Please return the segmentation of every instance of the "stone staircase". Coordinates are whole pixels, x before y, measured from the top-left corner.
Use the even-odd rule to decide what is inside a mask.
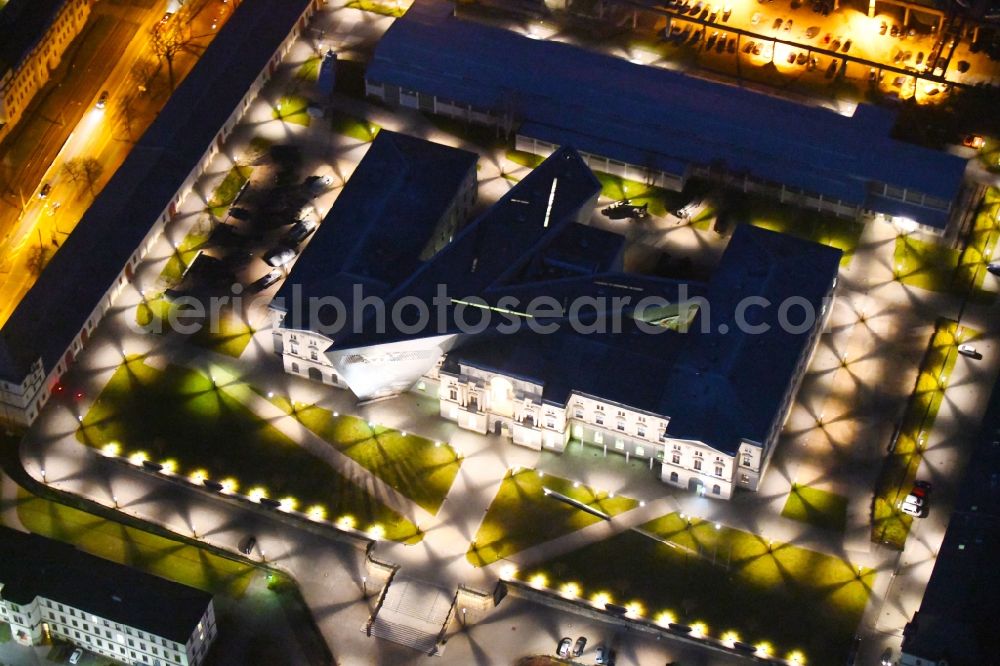
[[[388,583],[375,615],[370,621],[368,627],[369,635],[409,647],[429,655],[440,655],[438,641],[451,617],[454,595],[446,589],[427,582],[404,578],[397,575]]]

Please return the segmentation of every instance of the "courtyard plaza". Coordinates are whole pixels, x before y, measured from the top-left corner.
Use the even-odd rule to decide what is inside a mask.
[[[357,25],[341,19],[355,10],[334,9],[319,16],[328,28],[313,28],[292,51],[284,69],[265,90],[194,193],[181,203],[180,214],[137,272],[135,287],[126,289],[79,358],[67,382],[83,396],[58,398],[45,410],[22,453],[29,472],[42,481],[232,551],[245,533],[257,533],[262,558],[295,576],[329,644],[355,656],[384,650],[388,664],[401,648],[368,640],[360,630],[379,581],[367,579],[360,553],[325,536],[322,529],[280,517],[263,517],[233,500],[219,500],[107,460],[76,441],[81,419],[127,357],[161,370],[172,363],[218,378],[219,390],[234,395],[244,407],[306,449],[320,452],[326,464],[352,478],[364,478],[366,491],[420,527],[424,538],[411,545],[380,540],[376,556],[400,565],[410,574],[451,585],[464,583],[489,589],[509,563],[522,569],[603,540],[664,515],[677,512],[844,559],[877,572],[864,626],[870,629],[879,610],[878,638],[864,649],[878,655],[882,644],[898,644],[902,625],[916,607],[947,518],[947,480],[961,469],[961,450],[953,446],[964,424],[975,422],[985,399],[974,389],[995,375],[997,361],[989,306],[969,305],[962,320],[989,336],[976,344],[985,359],[959,363],[925,461],[936,471],[935,512],[915,530],[902,556],[869,543],[867,501],[891,431],[882,404],[866,399],[893,386],[891,406],[902,404],[913,383],[900,368],[916,368],[930,332],[931,313],[955,316],[956,298],[899,284],[892,276],[893,229],[886,225],[868,224],[851,265],[845,267],[834,317],[821,342],[762,491],[730,502],[715,502],[668,489],[641,460],[627,463],[576,443],[561,457],[516,447],[498,438],[465,431],[438,417],[435,398],[412,394],[359,407],[350,394],[284,374],[274,355],[261,303],[245,313],[256,333],[238,359],[195,348],[178,335],[137,334],[132,323],[144,290],[153,290],[167,260],[207,206],[213,193],[253,135],[302,146],[305,175],[326,164],[345,180],[367,147],[364,141],[329,132],[318,118],[306,126],[274,119],[273,106],[283,95],[296,67],[317,53],[316,34],[326,43],[358,39],[352,29],[377,31],[384,21],[358,12]],[[507,471],[520,466],[639,500],[640,505],[615,517],[522,550],[509,560],[476,568],[466,555]],[[440,509],[432,515],[342,454],[322,445],[317,435],[263,397],[269,392],[303,405],[312,405],[449,444],[462,455],[462,465]],[[781,510],[794,483],[823,488],[850,498],[844,535],[781,516]],[[644,229],[641,235],[657,249],[687,252],[706,264],[725,243],[715,233],[658,218],[654,227],[667,229],[660,238]],[[476,146],[446,133],[414,114],[390,113],[338,95],[337,109],[389,128],[464,147]],[[520,167],[496,152],[480,161],[480,199],[487,203],[503,193]],[[488,618],[469,634],[468,646],[452,640],[447,654],[477,653],[472,634],[500,629]],[[595,223],[640,235],[627,222],[612,222],[595,213]],[[323,214],[336,195],[336,190],[316,202]]]

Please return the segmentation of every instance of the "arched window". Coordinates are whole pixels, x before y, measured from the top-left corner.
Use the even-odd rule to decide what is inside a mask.
[[[721,486],[717,484],[714,484],[712,492],[716,495],[720,495],[721,493]]]
[[[677,472],[671,472],[670,477],[670,481],[674,483],[677,483],[679,478]]]

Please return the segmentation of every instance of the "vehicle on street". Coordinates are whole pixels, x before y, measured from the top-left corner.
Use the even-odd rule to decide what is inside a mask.
[[[160,21],[161,24],[167,23],[172,17],[173,16],[173,12],[172,12],[167,11],[163,16]]]
[[[891,648],[886,648],[882,654],[880,658],[880,666],[893,666],[893,653]]]
[[[316,221],[312,219],[303,219],[297,221],[286,234],[282,241],[283,243],[296,246],[302,242],[312,234],[318,226]]]
[[[703,7],[703,2],[700,0],[694,4],[689,11],[688,10],[689,15],[698,15],[701,11]]]
[[[974,346],[967,344],[962,344],[958,346],[958,353],[964,356],[977,360],[982,360],[982,354],[978,352]]]
[[[914,503],[904,501],[902,504],[900,509],[902,513],[915,517],[923,517],[923,507]]]
[[[912,504],[918,507],[922,507],[924,504],[924,498],[911,493],[906,496],[904,503]]]
[[[753,25],[757,25],[760,21],[761,17],[761,13],[760,12],[756,12],[752,15],[751,20],[751,24]]]
[[[838,62],[835,58],[830,64],[827,69],[825,74],[826,78],[832,78],[835,74],[838,66]]]
[[[846,53],[849,52],[852,45],[852,41],[851,39],[847,39],[844,43],[843,45],[842,52]]]
[[[996,276],[1000,276],[1000,262],[994,262],[989,264],[987,268],[988,272]]]
[[[683,206],[673,211],[672,214],[677,217],[683,219],[690,217],[704,202],[703,198],[696,197]]]
[[[244,208],[234,206],[229,209],[229,215],[237,219],[245,221],[250,219],[251,215],[250,211]]]
[[[794,20],[790,19],[785,22],[784,28],[783,28],[785,32],[789,32],[791,29],[793,25],[793,21]]]
[[[69,658],[68,663],[73,664],[78,664],[80,661],[84,653],[81,648],[76,648],[72,653]]]
[[[724,9],[722,17],[722,22],[727,22],[731,16],[732,8],[727,5]]]
[[[957,64],[957,68],[960,73],[966,73],[970,69],[970,65],[967,61],[961,60]]]
[[[243,267],[250,263],[255,256],[253,252],[246,250],[238,250],[240,251],[230,252],[221,259],[222,266],[231,270],[235,270]]]
[[[239,551],[245,555],[249,555],[253,550],[256,544],[256,538],[252,535],[247,535],[239,544]]]
[[[109,92],[106,90],[102,91],[96,104],[96,108],[100,110],[105,109],[109,96]]]
[[[737,49],[737,37],[730,37],[727,43],[727,52],[733,54],[731,53],[736,53]]]
[[[893,24],[891,27],[890,32],[890,36],[893,37],[897,37],[899,34],[899,28],[897,25]]]
[[[926,500],[932,488],[931,482],[919,480],[914,482],[914,485],[910,493],[912,495]]]
[[[328,191],[332,186],[334,182],[333,178],[329,175],[314,175],[306,179],[305,184],[311,195],[315,197]],[[679,33],[679,26],[676,31]]]
[[[787,58],[787,62],[790,64],[794,64],[796,59],[796,56],[794,52],[790,52]]]
[[[880,35],[884,35],[887,33],[888,27],[887,23],[883,20],[880,25],[879,32]]]
[[[774,21],[772,25],[772,29],[777,30],[781,28],[783,22],[783,18],[777,17]]]
[[[831,33],[826,33],[823,38],[823,44],[827,45],[831,42],[832,37]]]
[[[48,197],[52,187],[51,183],[44,183],[41,188],[38,195],[40,199],[44,199]]]
[[[834,51],[838,51],[839,50],[841,46],[841,42],[839,38],[833,40],[830,44],[830,49]]]
[[[572,654],[573,657],[578,657],[582,655],[584,651],[587,641],[586,637],[580,636],[577,640],[574,646]]]
[[[250,284],[249,287],[252,291],[262,291],[277,282],[281,278],[282,274],[279,269],[273,269]]]
[[[796,64],[800,66],[805,65],[808,61],[808,55],[804,52],[800,52],[796,57]]]
[[[648,202],[641,205],[634,205],[629,198],[617,201],[606,207],[600,212],[611,219],[623,219],[634,218],[641,219],[648,216]]]
[[[820,27],[816,26],[811,26],[806,30],[805,36],[808,40],[816,37],[820,31]]]
[[[919,51],[916,57],[915,64],[919,66],[923,63],[924,57],[924,53],[921,51]]]
[[[560,657],[565,657],[569,656],[570,648],[572,644],[572,639],[569,637],[564,637],[558,642],[556,654]]]
[[[749,41],[743,46],[742,52],[748,54],[752,52],[754,48],[756,43],[753,41]]]
[[[271,250],[264,255],[264,259],[267,264],[275,268],[282,267],[292,261],[297,254],[294,249],[286,247],[279,247]]]
[[[596,647],[595,664],[604,666],[608,663],[607,656],[607,649],[603,644]]]

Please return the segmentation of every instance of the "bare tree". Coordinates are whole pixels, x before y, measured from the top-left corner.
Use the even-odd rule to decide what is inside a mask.
[[[53,249],[44,245],[32,246],[26,265],[27,269],[32,276],[37,278],[43,271],[51,259],[54,253]]]
[[[146,92],[151,85],[157,73],[158,68],[158,64],[154,59],[146,57],[140,57],[133,65],[130,72],[133,79],[139,92]]]
[[[150,44],[154,53],[167,64],[170,92],[172,93],[175,87],[174,60],[179,53],[190,45],[192,38],[189,23],[175,18],[163,23],[159,23],[150,30],[151,38]]]
[[[65,162],[62,166],[62,172],[70,178],[73,182],[85,184],[92,198],[96,198],[95,187],[97,182],[103,173],[103,166],[96,158],[90,157],[84,158],[74,158]]]

